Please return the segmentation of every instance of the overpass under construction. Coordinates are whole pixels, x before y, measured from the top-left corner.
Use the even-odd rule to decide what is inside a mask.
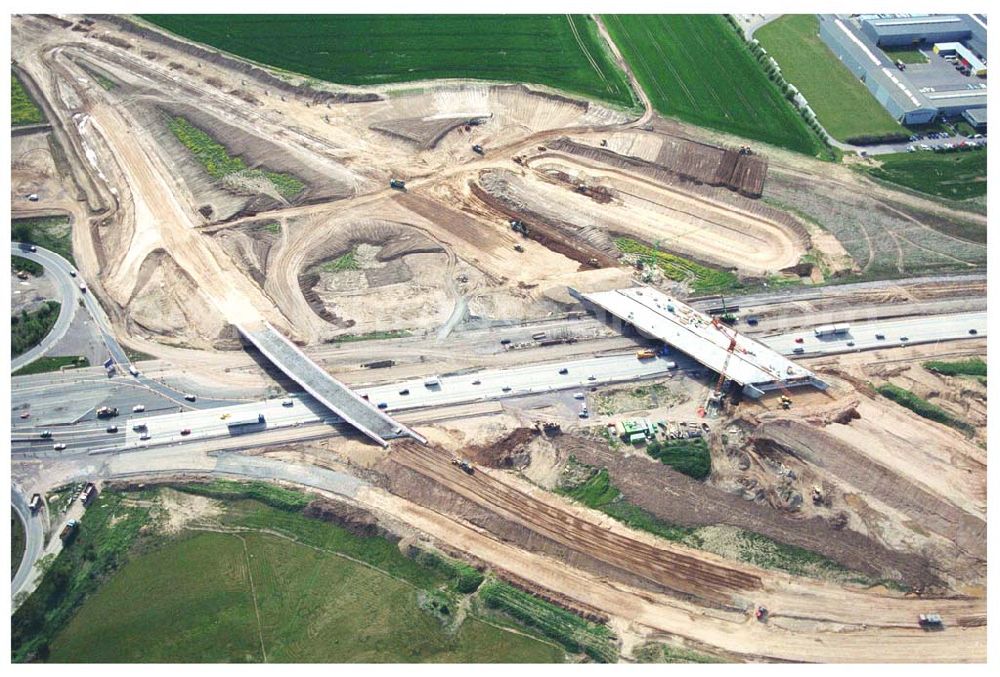
[[[310,359],[288,339],[266,321],[252,326],[236,326],[241,335],[251,343],[271,362],[300,385],[312,396],[341,419],[384,447],[388,445],[387,439],[409,436],[425,444],[427,439],[383,413],[344,384],[333,377]]]
[[[581,293],[571,290],[572,295],[581,300],[591,312],[608,314],[633,327],[643,336],[656,339],[690,356],[722,377],[742,386],[744,394],[753,398],[761,397],[766,391],[804,385],[824,389],[828,386],[812,373],[765,345],[740,333],[719,321],[655,289],[646,286],[593,293]]]

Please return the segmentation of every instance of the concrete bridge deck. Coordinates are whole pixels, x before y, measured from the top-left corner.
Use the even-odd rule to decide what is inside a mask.
[[[306,391],[340,418],[383,446],[387,446],[387,439],[409,436],[423,443],[426,439],[377,409],[375,405],[365,400],[344,384],[340,382],[302,353],[300,349],[268,323],[263,322],[255,326],[236,326],[240,333],[262,352],[264,356],[291,378],[301,385]]]

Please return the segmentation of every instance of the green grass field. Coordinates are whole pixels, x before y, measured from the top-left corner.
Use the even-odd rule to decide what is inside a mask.
[[[972,359],[957,361],[930,361],[923,363],[923,367],[929,370],[939,374],[952,376],[959,375],[982,377],[987,377],[987,366],[986,362],[979,358],[970,358]]]
[[[756,139],[810,155],[817,155],[822,149],[821,143],[778,89],[767,77],[748,49],[721,15],[605,15],[604,20],[610,33],[658,111],[698,125],[709,127],[750,139]]]
[[[32,260],[12,254],[11,258],[12,268],[12,272],[24,272],[36,277],[40,276],[44,273],[44,269],[42,265]]]
[[[793,14],[784,16],[760,28],[754,36],[779,64],[787,81],[798,88],[830,135],[839,140],[861,135],[905,132],[906,130],[893,119],[868,90],[836,57],[819,37],[819,19],[813,14]]]
[[[878,386],[877,391],[885,397],[927,419],[947,425],[968,434],[974,433],[974,429],[972,425],[953,416],[946,411],[908,390],[890,383]]]
[[[12,71],[11,78],[11,126],[19,126],[44,123],[44,116],[40,108],[31,98],[16,75]]]
[[[199,533],[170,543],[155,551],[135,558],[85,604],[52,645],[50,662],[437,662],[553,662],[562,659],[562,649],[494,626],[474,617],[466,618],[453,634],[433,615],[419,608],[418,588],[348,559],[266,534]]]
[[[876,156],[881,166],[865,170],[873,177],[924,193],[939,197],[960,200],[985,196],[987,189],[987,150],[982,149],[960,152],[945,153],[921,152],[892,154]]]
[[[676,470],[698,480],[706,479],[711,471],[711,456],[706,442],[703,437],[690,440],[668,440],[661,442],[654,440],[649,442],[646,446],[646,451],[649,455]]]
[[[371,85],[445,78],[472,78],[492,81],[540,84],[630,107],[636,105],[625,76],[600,40],[593,20],[581,15],[426,15],[143,15],[145,19],[179,35],[267,65],[331,82],[355,85]]]
[[[666,278],[675,281],[689,283],[693,292],[697,294],[719,293],[743,288],[736,274],[729,271],[702,265],[674,254],[647,246],[637,241],[627,238],[616,238],[616,247],[623,253],[635,255],[643,259],[644,265],[658,267]]]

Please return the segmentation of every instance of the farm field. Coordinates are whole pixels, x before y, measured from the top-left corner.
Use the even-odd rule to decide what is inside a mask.
[[[487,662],[493,660],[528,662],[552,662],[560,659],[563,651],[545,643],[492,626],[476,618],[467,618],[452,636],[433,615],[418,608],[418,589],[366,566],[267,534],[197,533],[134,560],[82,606],[79,612],[52,644],[51,662],[262,662]]]
[[[852,137],[905,132],[904,128],[895,121],[860,81],[840,62],[819,37],[819,20],[812,14],[784,15],[762,27],[753,35],[779,64],[786,79],[800,90],[829,134],[842,141]]]
[[[879,156],[878,160],[881,166],[866,170],[874,177],[934,196],[960,200],[985,196],[987,188],[987,150],[974,150],[964,152],[942,153],[921,152],[892,154]]]
[[[658,111],[695,124],[709,127],[750,139],[755,139],[810,155],[818,154],[822,145],[799,115],[765,74],[740,39],[721,15],[606,15],[604,19],[609,31]]]
[[[377,16],[355,15],[143,15],[145,19],[179,35],[267,65],[328,81],[352,85],[375,85],[446,78],[471,78],[491,81],[537,83],[629,107],[636,104],[624,74],[616,65],[599,37],[593,21],[583,15],[543,15],[519,16],[475,15],[397,15]]]
[[[11,77],[11,126],[18,126],[36,124],[44,122],[44,117],[41,110],[30,97],[18,78],[12,72]]]

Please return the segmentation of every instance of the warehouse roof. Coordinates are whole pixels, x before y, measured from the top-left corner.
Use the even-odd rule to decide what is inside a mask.
[[[984,106],[983,108],[975,108],[964,111],[964,115],[971,123],[978,125],[987,123],[987,110]]]
[[[707,367],[719,373],[725,369],[726,376],[741,385],[807,380],[815,378],[812,372],[798,365],[772,349],[720,323],[713,323],[712,318],[655,289],[647,287],[635,287],[610,291],[581,294],[582,298],[602,308],[632,325],[643,333],[656,338],[689,355]],[[732,336],[736,339],[736,347],[726,363]]]
[[[928,16],[918,17],[910,16],[864,19],[863,23],[870,25],[878,36],[886,36],[917,35],[924,33],[931,34],[945,32],[965,31],[971,34],[971,30],[961,17],[950,16]]]

